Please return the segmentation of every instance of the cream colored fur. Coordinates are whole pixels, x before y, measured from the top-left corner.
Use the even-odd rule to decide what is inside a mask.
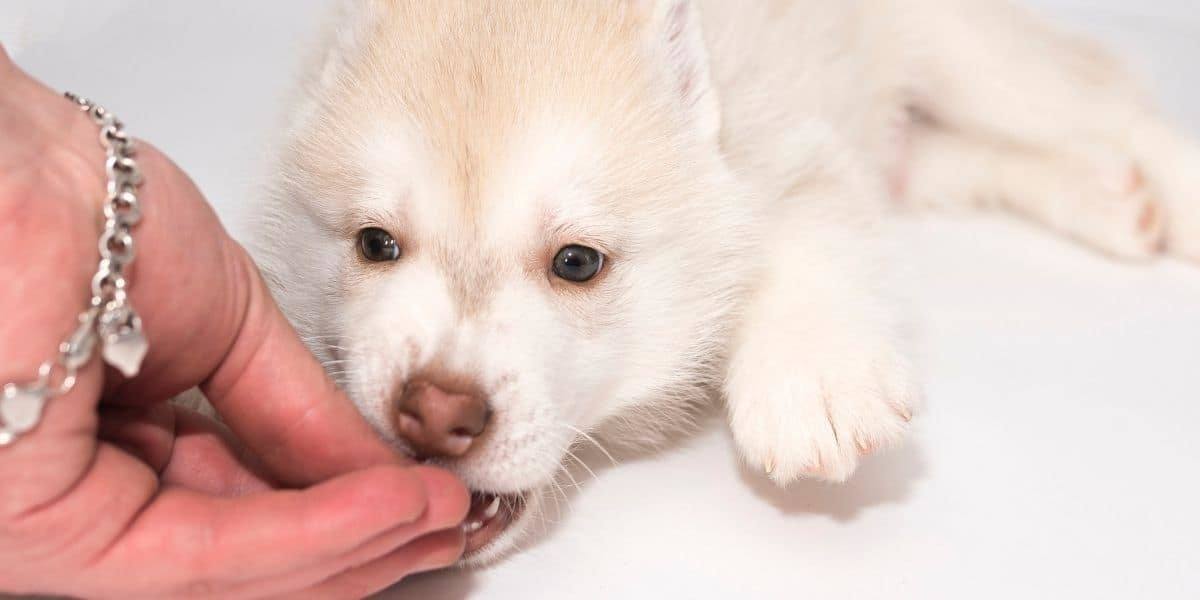
[[[863,456],[900,440],[921,396],[886,293],[886,262],[877,243],[889,206],[1003,206],[1117,256],[1143,259],[1162,249],[1200,260],[1200,150],[1161,123],[1117,65],[1090,44],[1059,33],[1002,0],[761,0],[363,0],[347,3],[304,85],[274,192],[264,204],[253,246],[283,305],[315,351],[382,435],[393,441],[392,400],[410,375],[432,367],[474,379],[488,391],[496,416],[481,447],[448,465],[479,491],[528,494],[531,510],[483,558],[495,557],[518,539],[571,447],[587,432],[615,431],[639,441],[680,426],[693,404],[719,396],[744,459],[783,485],[803,476],[845,480]],[[599,280],[582,287],[553,279],[548,261],[569,242],[589,244],[608,254],[608,269]],[[371,225],[394,233],[405,254],[395,265],[365,264],[355,254],[355,232]]]

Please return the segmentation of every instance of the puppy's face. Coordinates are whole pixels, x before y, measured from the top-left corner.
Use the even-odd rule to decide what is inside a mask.
[[[643,2],[547,2],[380,2],[353,7],[307,92],[283,160],[283,176],[264,214],[256,251],[283,304],[318,355],[376,429],[400,449],[454,470],[477,494],[468,526],[470,550],[483,560],[504,550],[535,515],[542,490],[555,479],[572,444],[613,417],[654,428],[672,427],[672,413],[705,385],[720,357],[727,317],[744,276],[748,217],[717,154],[711,118],[691,96],[702,89],[701,62],[672,63],[670,19],[688,20],[687,12],[662,18]]]

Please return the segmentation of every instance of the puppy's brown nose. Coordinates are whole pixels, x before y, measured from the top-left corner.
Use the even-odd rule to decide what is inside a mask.
[[[448,391],[429,381],[418,380],[409,382],[404,391],[397,407],[397,429],[419,458],[460,457],[468,451],[476,438],[482,434],[490,417],[490,409],[482,394],[475,392]]]

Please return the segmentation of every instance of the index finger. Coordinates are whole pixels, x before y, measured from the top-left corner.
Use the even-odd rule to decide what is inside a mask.
[[[290,574],[281,583],[286,590],[306,587],[306,576],[319,581],[386,554],[420,535],[456,526],[466,504],[465,492],[441,509],[430,505],[429,498],[446,474],[422,468],[376,467],[337,477],[302,491],[269,491],[236,498],[213,497],[182,488],[163,488],[126,526],[120,537],[92,560],[80,576],[103,595],[106,586],[118,584],[121,589],[137,589],[157,595],[179,594],[178,584],[201,582],[216,596],[233,595],[238,588],[264,584]],[[114,582],[111,575],[122,574],[122,579]]]

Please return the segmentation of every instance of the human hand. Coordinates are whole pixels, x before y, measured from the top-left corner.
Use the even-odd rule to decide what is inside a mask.
[[[40,426],[0,452],[0,590],[83,596],[264,597],[302,592],[321,597],[358,597],[384,588],[408,573],[448,566],[460,556],[468,493],[445,471],[405,464],[383,445],[331,382],[274,305],[249,257],[227,234],[192,182],[160,153],[142,143],[137,158],[147,181],[141,190],[143,219],[133,232],[139,251],[131,276],[130,298],[142,317],[150,349],[139,376],[126,381],[95,359],[81,370],[74,390],[48,403]],[[75,107],[18,70],[0,51],[0,383],[28,381],[74,327],[76,316],[85,306],[96,254],[105,181],[97,127]],[[170,398],[199,384],[228,427],[167,402]]]

